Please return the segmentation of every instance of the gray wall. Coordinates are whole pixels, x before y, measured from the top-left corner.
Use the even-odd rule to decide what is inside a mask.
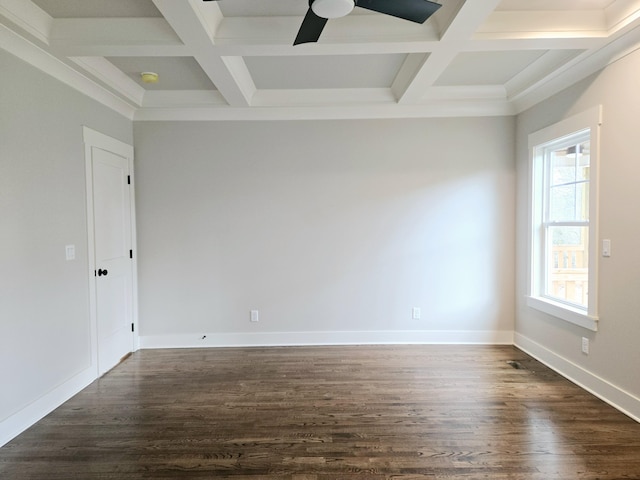
[[[166,338],[169,345],[177,334],[200,338],[201,334],[286,332],[455,331],[512,331],[514,310],[514,118],[508,118],[461,119],[273,122],[135,122],[141,336]],[[260,309],[260,323],[249,323],[249,310]],[[411,307],[422,307],[422,320],[411,320]],[[273,342],[286,342],[285,337],[274,335]]]
[[[84,150],[82,124],[129,143],[132,142],[133,123],[0,49],[0,298],[0,422],[90,366],[87,239]],[[65,247],[68,243],[76,245],[76,261],[65,261]]]
[[[637,153],[638,121],[640,114],[640,98],[638,94],[638,70],[640,66],[640,52],[636,51],[589,78],[518,116],[517,123],[518,199],[517,221],[517,304],[516,333],[543,347],[556,362],[564,362],[567,367],[577,366],[576,372],[583,370],[611,385],[640,398],[640,377],[638,371],[640,364],[640,233],[640,164]],[[528,231],[527,219],[528,171],[527,137],[530,133],[599,104],[603,105],[603,124],[601,130],[600,183],[600,239],[607,238],[612,240],[612,256],[608,258],[599,257],[599,305],[600,321],[598,331],[594,333],[553,318],[525,306],[527,265],[526,250]],[[583,336],[590,339],[591,349],[589,356],[581,354],[581,340]]]

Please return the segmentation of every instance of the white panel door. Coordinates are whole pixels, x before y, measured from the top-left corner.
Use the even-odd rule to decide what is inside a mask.
[[[92,146],[91,151],[93,198],[93,213],[96,291],[96,314],[98,349],[98,372],[100,376],[117,364],[122,358],[133,350],[133,271],[130,253],[132,243],[131,226],[131,200],[128,182],[129,168],[129,160],[112,152]]]

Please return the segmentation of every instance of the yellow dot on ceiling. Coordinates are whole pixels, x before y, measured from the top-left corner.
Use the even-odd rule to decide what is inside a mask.
[[[142,82],[147,83],[157,83],[159,79],[159,77],[157,73],[151,72],[142,72],[141,75]]]

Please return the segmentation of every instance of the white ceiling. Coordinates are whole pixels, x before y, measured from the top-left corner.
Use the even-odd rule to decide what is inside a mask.
[[[640,0],[437,0],[443,7],[422,25],[357,8],[347,17],[330,20],[317,44],[291,45],[308,7],[308,0],[221,0],[217,2],[189,0],[0,0],[0,45],[115,108],[131,117],[140,120],[194,119],[368,118],[465,115],[507,115],[517,113],[596,71],[640,44]],[[140,72],[157,71],[161,80],[156,84],[141,83]],[[54,58],[64,69],[52,66]]]

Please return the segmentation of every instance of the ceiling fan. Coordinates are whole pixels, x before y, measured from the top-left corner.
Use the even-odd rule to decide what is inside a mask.
[[[418,23],[423,23],[440,8],[440,4],[427,0],[309,0],[309,7],[293,45],[313,42],[317,42],[328,19],[342,17],[350,13],[355,6]],[[202,0],[206,1],[216,1],[214,0]]]

